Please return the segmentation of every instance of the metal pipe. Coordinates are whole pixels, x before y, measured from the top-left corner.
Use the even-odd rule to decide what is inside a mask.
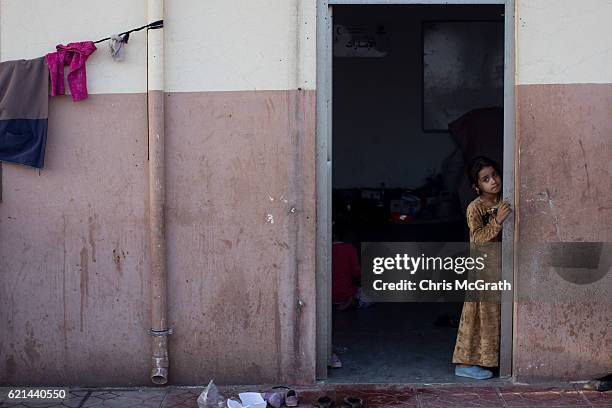
[[[149,183],[149,237],[151,266],[151,329],[149,333],[152,337],[152,358],[151,381],[156,384],[167,384],[169,363],[168,352],[168,336],[173,332],[168,328],[167,315],[167,279],[166,256],[165,221],[165,171],[164,148],[164,66],[163,53],[164,29],[148,30],[147,43],[148,50],[147,67],[148,123],[149,157],[148,167]],[[147,0],[148,22],[163,20],[163,0]]]

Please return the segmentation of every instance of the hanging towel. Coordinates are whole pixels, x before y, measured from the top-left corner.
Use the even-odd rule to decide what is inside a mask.
[[[47,54],[46,59],[49,69],[51,80],[51,96],[61,95],[65,95],[64,78],[64,66],[69,65],[69,69],[66,77],[72,96],[73,101],[79,101],[87,98],[86,69],[86,62],[88,58],[97,49],[92,41],[84,41],[86,42],[71,43],[64,45],[56,45],[56,52]]]
[[[49,76],[44,57],[31,60],[23,60],[9,61],[0,63],[0,161],[12,162],[39,168],[43,168],[48,122],[48,102]]]

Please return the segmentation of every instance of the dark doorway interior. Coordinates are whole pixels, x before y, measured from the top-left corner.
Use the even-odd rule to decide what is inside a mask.
[[[333,107],[333,220],[346,227],[341,241],[352,244],[359,253],[361,242],[445,242],[468,241],[468,234],[464,214],[468,203],[474,198],[465,177],[465,162],[473,155],[487,155],[501,163],[503,135],[503,5],[420,6],[337,6],[334,10]],[[421,303],[376,303],[363,308],[334,309],[332,343],[343,367],[328,370],[330,382],[386,383],[409,382],[466,382],[454,376],[451,360],[462,303]]]

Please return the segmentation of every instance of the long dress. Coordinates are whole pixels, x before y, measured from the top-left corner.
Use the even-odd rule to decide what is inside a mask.
[[[463,307],[452,362],[456,364],[476,365],[486,367],[498,367],[501,310],[499,301],[465,301]],[[476,244],[501,241],[501,233],[502,227],[495,219],[495,215],[497,206],[490,208],[478,197],[469,204],[467,211],[467,221],[470,232],[470,242]],[[490,271],[489,275],[498,274],[501,269],[500,257],[495,255],[487,261],[487,266],[496,270]]]

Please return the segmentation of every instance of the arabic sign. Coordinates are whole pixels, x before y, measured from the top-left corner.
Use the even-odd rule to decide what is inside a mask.
[[[334,57],[380,58],[387,56],[389,41],[388,34],[385,30],[384,26],[366,27],[349,27],[341,25],[334,25],[334,44],[333,51]]]

